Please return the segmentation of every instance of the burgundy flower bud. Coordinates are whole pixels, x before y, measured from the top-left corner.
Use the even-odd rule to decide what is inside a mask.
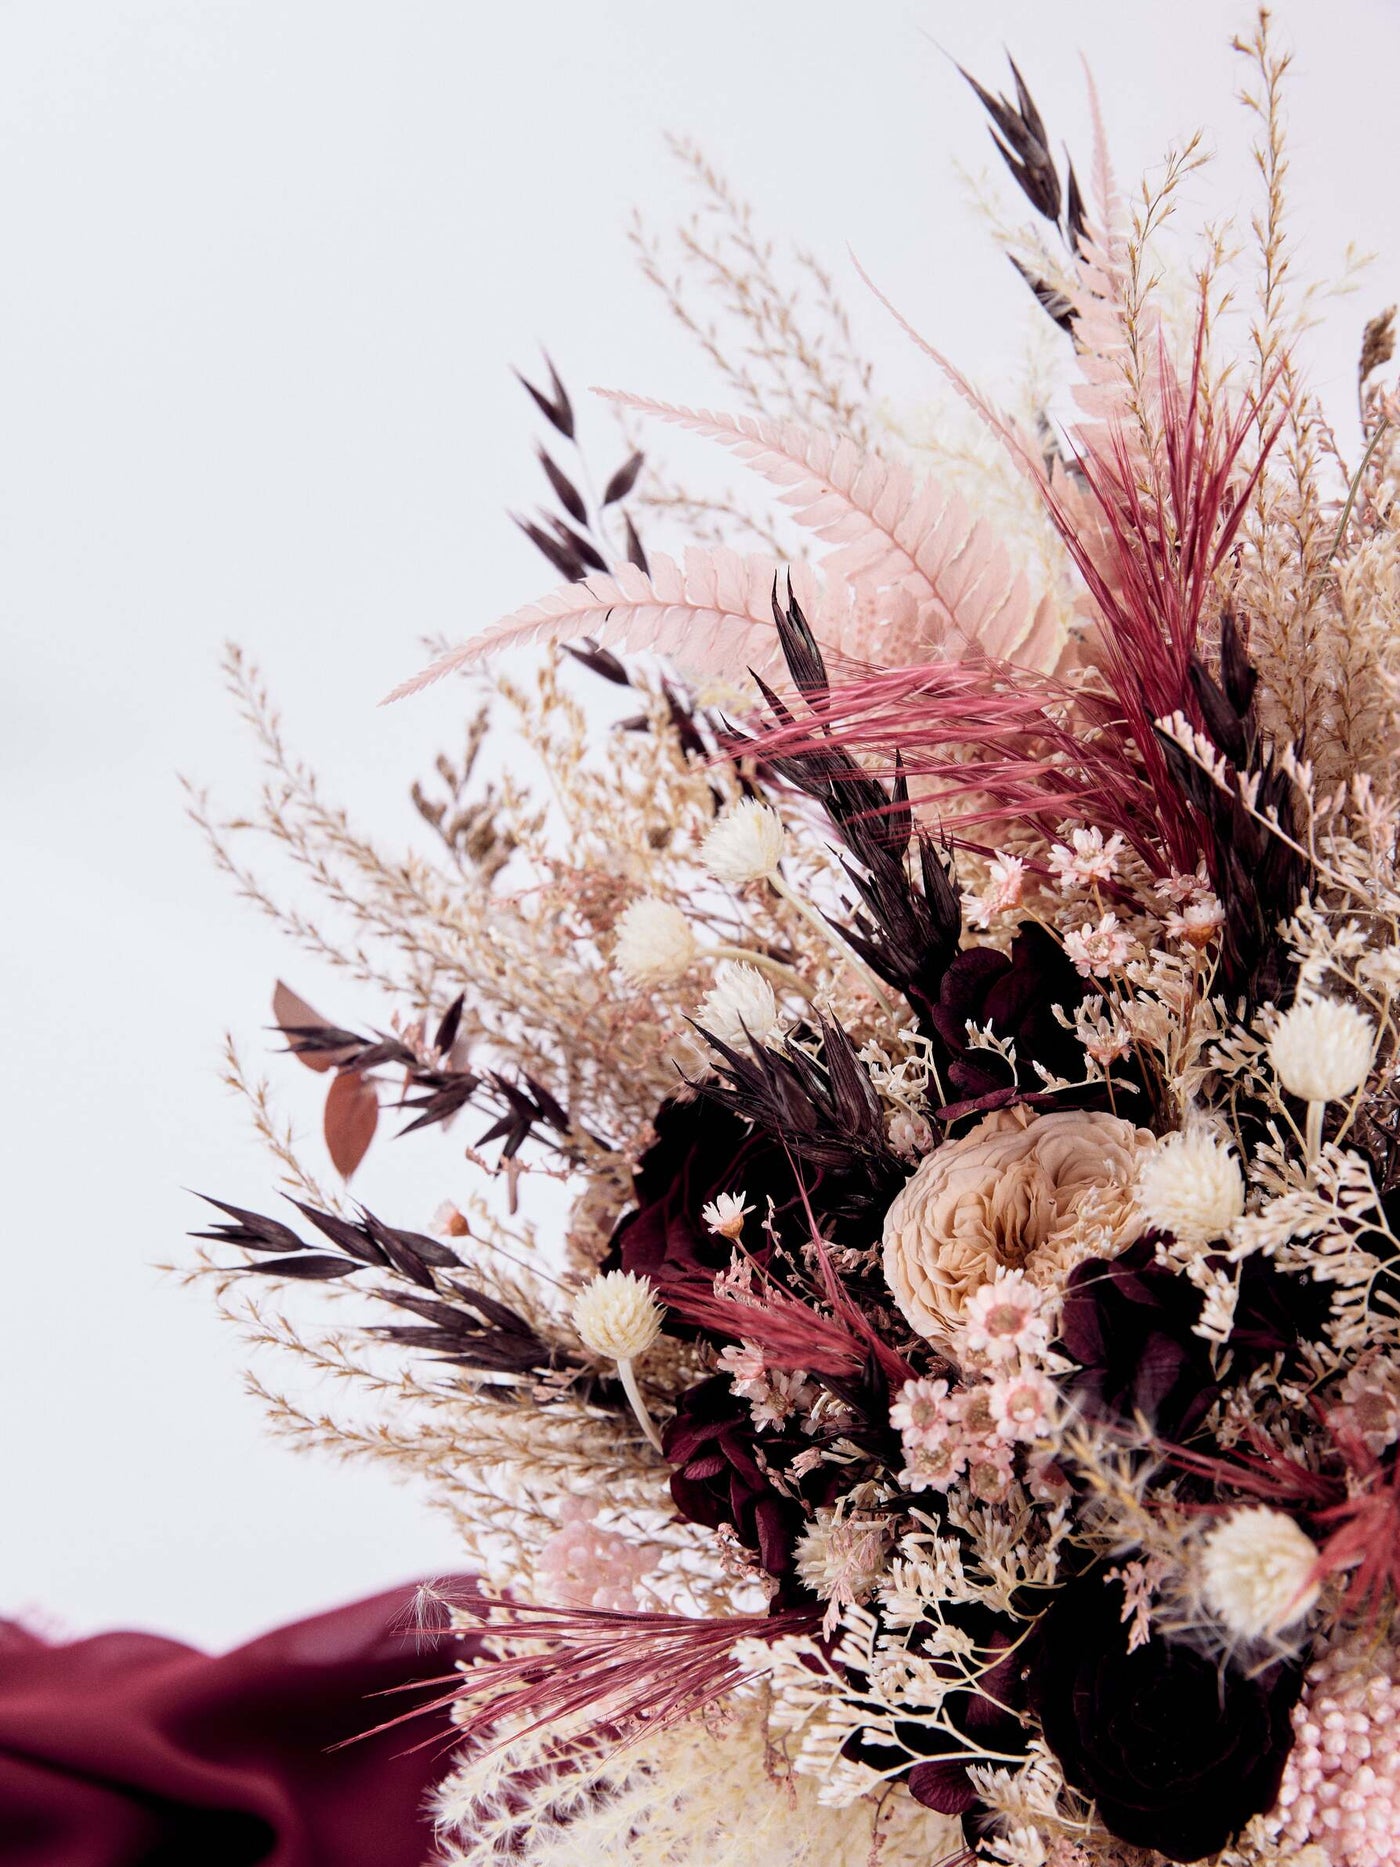
[[[1193,1862],[1219,1851],[1251,1817],[1274,1804],[1293,1739],[1290,1715],[1302,1687],[1302,1666],[1286,1659],[1246,1673],[1155,1635],[1130,1654],[1120,1586],[1093,1572],[1062,1589],[1038,1625],[1031,1691],[1044,1734],[1072,1786],[1096,1801],[1100,1818],[1115,1836],[1139,1847],[1154,1848],[1174,1862]]]

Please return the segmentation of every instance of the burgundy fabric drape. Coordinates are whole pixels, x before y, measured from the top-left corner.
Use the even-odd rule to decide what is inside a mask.
[[[5,1867],[322,1867],[421,1867],[433,1849],[421,1806],[449,1753],[449,1724],[441,1711],[339,1750],[329,1748],[439,1694],[444,1687],[373,1697],[389,1688],[442,1675],[471,1651],[471,1643],[427,1637],[414,1625],[414,1590],[404,1588],[286,1627],[223,1656],[208,1657],[164,1637],[119,1632],[54,1646],[19,1628],[0,1622],[0,1862]]]

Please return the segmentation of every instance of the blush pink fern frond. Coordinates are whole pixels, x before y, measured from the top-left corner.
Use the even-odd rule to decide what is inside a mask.
[[[791,421],[770,421],[688,408],[621,392],[599,390],[606,399],[723,444],[780,490],[797,523],[834,548],[821,563],[824,573],[869,593],[898,589],[916,603],[925,648],[982,652],[996,659],[1024,659],[1043,650],[1045,617],[1032,611],[1027,580],[985,519],[977,518],[960,497],[843,437],[824,433]]]
[[[502,651],[587,637],[635,652],[653,651],[673,657],[690,673],[741,677],[747,668],[766,674],[778,663],[772,606],[775,567],[772,560],[719,548],[688,550],[682,565],[658,553],[649,574],[629,565],[561,586],[538,602],[509,615],[398,686],[387,697],[388,702],[410,696],[451,673],[477,664]],[[794,574],[819,620],[826,610],[818,587],[797,568]]]
[[[1198,728],[1204,724],[1191,676],[1217,590],[1216,582],[1278,430],[1264,436],[1252,466],[1240,465],[1259,410],[1253,401],[1223,402],[1204,393],[1204,311],[1184,382],[1171,365],[1161,338],[1154,390],[1161,444],[1148,461],[1120,429],[1101,430],[1076,456],[1077,496],[1069,500],[1029,440],[889,306],[893,315],[994,429],[1035,486],[1091,601],[1095,626],[1086,644],[1097,679],[1075,688],[1008,664],[985,663],[970,682],[944,661],[856,680],[821,696],[807,722],[788,722],[761,736],[759,749],[780,754],[823,742],[891,760],[897,748],[906,768],[943,788],[920,793],[924,809],[952,806],[948,827],[1028,818],[1045,826],[1075,811],[1086,821],[1120,830],[1150,865],[1192,871],[1207,852],[1205,825],[1172,776],[1153,722],[1180,711]]]

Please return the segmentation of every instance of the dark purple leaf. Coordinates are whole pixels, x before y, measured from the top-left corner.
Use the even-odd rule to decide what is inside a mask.
[[[633,453],[629,459],[617,469],[608,482],[601,502],[606,506],[624,498],[632,491],[644,463],[644,455],[639,451]]]
[[[464,994],[459,994],[443,1016],[434,1039],[433,1048],[440,1056],[450,1051],[457,1035],[464,1006]]]
[[[572,483],[542,447],[537,449],[537,457],[551,485],[565,510],[581,525],[587,525],[587,509],[582,497]]]
[[[628,561],[645,574],[649,575],[649,565],[645,551],[631,519],[630,515],[625,515],[625,526]]]
[[[285,1258],[274,1264],[258,1264],[239,1267],[251,1273],[323,1281],[339,1278],[355,1271],[358,1267],[353,1261],[324,1254],[308,1253],[302,1256]]]

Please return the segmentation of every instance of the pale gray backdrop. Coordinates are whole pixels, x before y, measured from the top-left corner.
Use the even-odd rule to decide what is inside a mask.
[[[239,1381],[240,1348],[201,1300],[154,1275],[196,1213],[184,1185],[260,1201],[271,1179],[216,1078],[218,1036],[227,1024],[255,1043],[279,969],[340,1013],[382,1018],[388,1008],[334,989],[229,896],[182,817],[176,771],[206,779],[236,802],[253,772],[216,677],[220,642],[237,636],[267,668],[299,743],[361,817],[391,836],[409,827],[406,782],[454,732],[460,691],[377,713],[376,697],[418,663],[420,636],[473,632],[550,581],[501,512],[536,495],[529,412],[508,367],[533,368],[543,339],[574,383],[613,382],[679,400],[723,399],[633,272],[623,235],[634,204],[664,225],[687,201],[660,143],[667,127],[698,136],[776,231],[796,233],[846,273],[849,245],[925,331],[977,375],[1018,356],[1029,316],[1023,294],[972,215],[951,164],[989,165],[983,121],[940,46],[999,86],[1010,47],[1057,133],[1087,151],[1080,52],[1097,72],[1120,174],[1129,181],[1174,138],[1204,124],[1221,159],[1191,198],[1237,212],[1249,204],[1248,126],[1230,101],[1240,73],[1226,43],[1249,13],[1221,0],[852,4],[850,0],[511,0],[9,0],[0,10],[0,428],[4,649],[0,728],[4,1133],[8,1162],[0,1189],[0,1612],[43,1612],[72,1630],[138,1623],[215,1644],[455,1560],[449,1536],[416,1499],[378,1475],[299,1458],[271,1444]],[[1320,368],[1345,418],[1361,320],[1399,295],[1393,119],[1400,16],[1391,0],[1289,1],[1276,12],[1296,46],[1294,207],[1307,271],[1335,277],[1348,239],[1389,250],[1360,296],[1330,311]],[[364,1191],[406,1224],[424,1223],[454,1173],[447,1149],[411,1142],[367,1168]],[[916,397],[929,380],[851,279],[849,293],[895,392]]]

